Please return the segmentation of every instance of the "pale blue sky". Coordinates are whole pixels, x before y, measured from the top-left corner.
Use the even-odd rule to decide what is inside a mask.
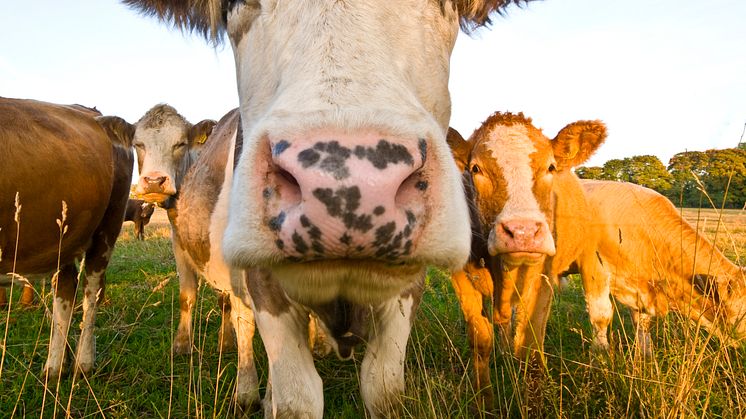
[[[494,110],[525,112],[550,137],[566,124],[579,119],[601,119],[607,123],[611,135],[590,164],[600,164],[609,159],[641,154],[656,154],[665,164],[676,151],[735,147],[746,122],[746,0],[626,0],[546,0],[510,10],[507,17],[496,17],[492,29],[479,31],[470,38],[461,33],[452,58],[451,90],[453,105],[452,125],[467,137]],[[237,105],[233,60],[229,45],[214,48],[197,36],[185,34],[138,15],[113,0],[37,0],[32,3],[0,0],[0,95],[97,106],[103,113],[118,115],[133,123],[154,104],[167,101],[194,123],[204,118],[218,118]]]

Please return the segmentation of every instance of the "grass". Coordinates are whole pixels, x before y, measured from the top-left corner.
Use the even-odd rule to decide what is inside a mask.
[[[636,360],[633,349],[634,331],[628,310],[619,306],[612,327],[612,353],[598,354],[590,351],[591,333],[579,279],[573,277],[566,288],[557,292],[548,326],[546,348],[548,364],[537,392],[527,394],[517,360],[496,353],[492,367],[496,411],[475,410],[475,393],[469,382],[471,363],[464,321],[446,272],[430,270],[425,293],[410,340],[407,363],[407,389],[402,416],[415,418],[532,417],[746,417],[746,353],[743,348],[726,348],[687,321],[672,315],[653,322],[654,358]],[[48,344],[50,295],[42,295],[36,308],[23,310],[15,304],[9,317],[6,356],[0,378],[0,417],[212,418],[232,415],[236,353],[223,354],[219,383],[217,335],[220,323],[216,297],[211,290],[201,286],[195,321],[196,351],[190,356],[172,356],[170,348],[178,318],[178,283],[170,247],[169,228],[161,211],[146,229],[146,241],[134,241],[131,223],[125,225],[107,274],[106,301],[100,308],[97,320],[97,369],[87,380],[62,379],[57,390],[52,384],[45,390],[41,372]],[[331,356],[316,362],[324,383],[326,416],[337,418],[359,418],[365,415],[357,378],[362,357],[359,352],[353,362],[342,362]],[[724,225],[716,228],[717,217],[710,211],[684,210],[685,218],[699,217],[699,230],[718,243],[730,258],[743,257],[746,240],[746,214],[741,211],[725,212]],[[254,344],[261,383],[267,385],[266,359],[258,335]],[[79,333],[80,309],[76,311],[70,339],[73,345]],[[0,314],[0,330],[5,330],[6,312]],[[18,298],[20,287],[16,287],[13,298]]]

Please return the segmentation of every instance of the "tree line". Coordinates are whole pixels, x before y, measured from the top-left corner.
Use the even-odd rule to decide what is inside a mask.
[[[655,190],[669,198],[675,205],[685,207],[710,207],[708,196],[716,207],[735,208],[742,209],[746,201],[746,144],[739,144],[738,148],[722,149],[715,149],[704,151],[686,151],[674,155],[666,167],[656,156],[648,155],[634,156],[629,158],[608,160],[602,167],[578,167],[575,172],[580,178],[622,181],[638,184]]]

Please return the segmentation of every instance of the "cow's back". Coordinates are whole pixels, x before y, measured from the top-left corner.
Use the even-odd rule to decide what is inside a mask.
[[[211,216],[218,198],[224,180],[225,170],[232,138],[238,126],[239,118],[238,110],[236,109],[227,114],[220,120],[201,151],[197,160],[187,174],[183,182],[177,204],[176,231],[180,244],[189,254],[192,260],[201,271],[210,258],[209,228]]]
[[[58,255],[62,264],[69,262],[84,250],[94,230],[99,226],[109,202],[114,175],[112,142],[93,117],[97,113],[83,108],[55,105],[36,101],[0,98],[0,163],[3,173],[0,177],[0,247],[3,253],[0,262],[0,272],[16,272],[22,274],[42,273],[57,269]],[[16,208],[15,201],[16,192],[20,202],[20,236],[15,221]],[[63,220],[67,227],[60,243],[60,227],[57,220]],[[63,215],[63,200],[67,206]]]
[[[579,180],[574,173],[567,172],[557,175],[553,192],[554,218],[552,228],[556,244],[557,253],[552,259],[551,274],[556,276],[569,268],[571,263],[577,260],[580,255],[586,252],[595,252],[599,236],[599,216],[594,208],[590,206]]]

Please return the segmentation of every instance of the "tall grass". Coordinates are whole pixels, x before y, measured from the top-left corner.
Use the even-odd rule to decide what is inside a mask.
[[[407,358],[407,392],[402,404],[402,416],[412,418],[531,417],[746,417],[746,355],[743,348],[727,348],[688,320],[674,314],[654,320],[652,329],[654,356],[648,359],[637,356],[634,347],[635,331],[628,310],[619,305],[612,327],[612,351],[608,354],[591,351],[591,331],[579,278],[572,277],[567,287],[557,292],[549,319],[546,343],[547,365],[540,378],[526,376],[517,360],[495,352],[492,368],[495,408],[492,412],[475,404],[478,399],[470,383],[471,355],[465,331],[465,324],[447,273],[431,269],[427,279],[424,299],[412,331]],[[146,229],[146,241],[135,241],[131,225],[125,225],[108,270],[105,302],[100,306],[97,321],[97,370],[85,380],[62,379],[57,390],[45,388],[42,369],[46,356],[50,318],[40,307],[25,310],[13,307],[1,317],[0,330],[7,329],[5,362],[0,373],[0,417],[67,417],[148,418],[223,417],[233,415],[236,353],[219,353],[220,312],[215,294],[209,287],[200,287],[194,321],[195,349],[191,356],[172,356],[171,344],[178,319],[178,287],[166,220],[156,217]],[[353,361],[339,361],[333,356],[317,360],[317,367],[324,382],[326,417],[359,418],[365,415],[358,377],[363,354],[357,353]],[[716,243],[733,259],[743,256],[746,239],[746,213],[724,211],[722,218],[713,211],[684,211],[685,217],[699,217],[702,234],[714,234],[717,220],[722,221]],[[266,386],[268,364],[258,335],[254,351],[261,383]],[[51,292],[39,296],[40,306],[51,306]],[[72,326],[69,339],[74,349],[79,329]],[[15,288],[11,298],[17,298],[21,291]],[[81,319],[79,306],[73,320]],[[527,390],[527,380],[536,387]]]

